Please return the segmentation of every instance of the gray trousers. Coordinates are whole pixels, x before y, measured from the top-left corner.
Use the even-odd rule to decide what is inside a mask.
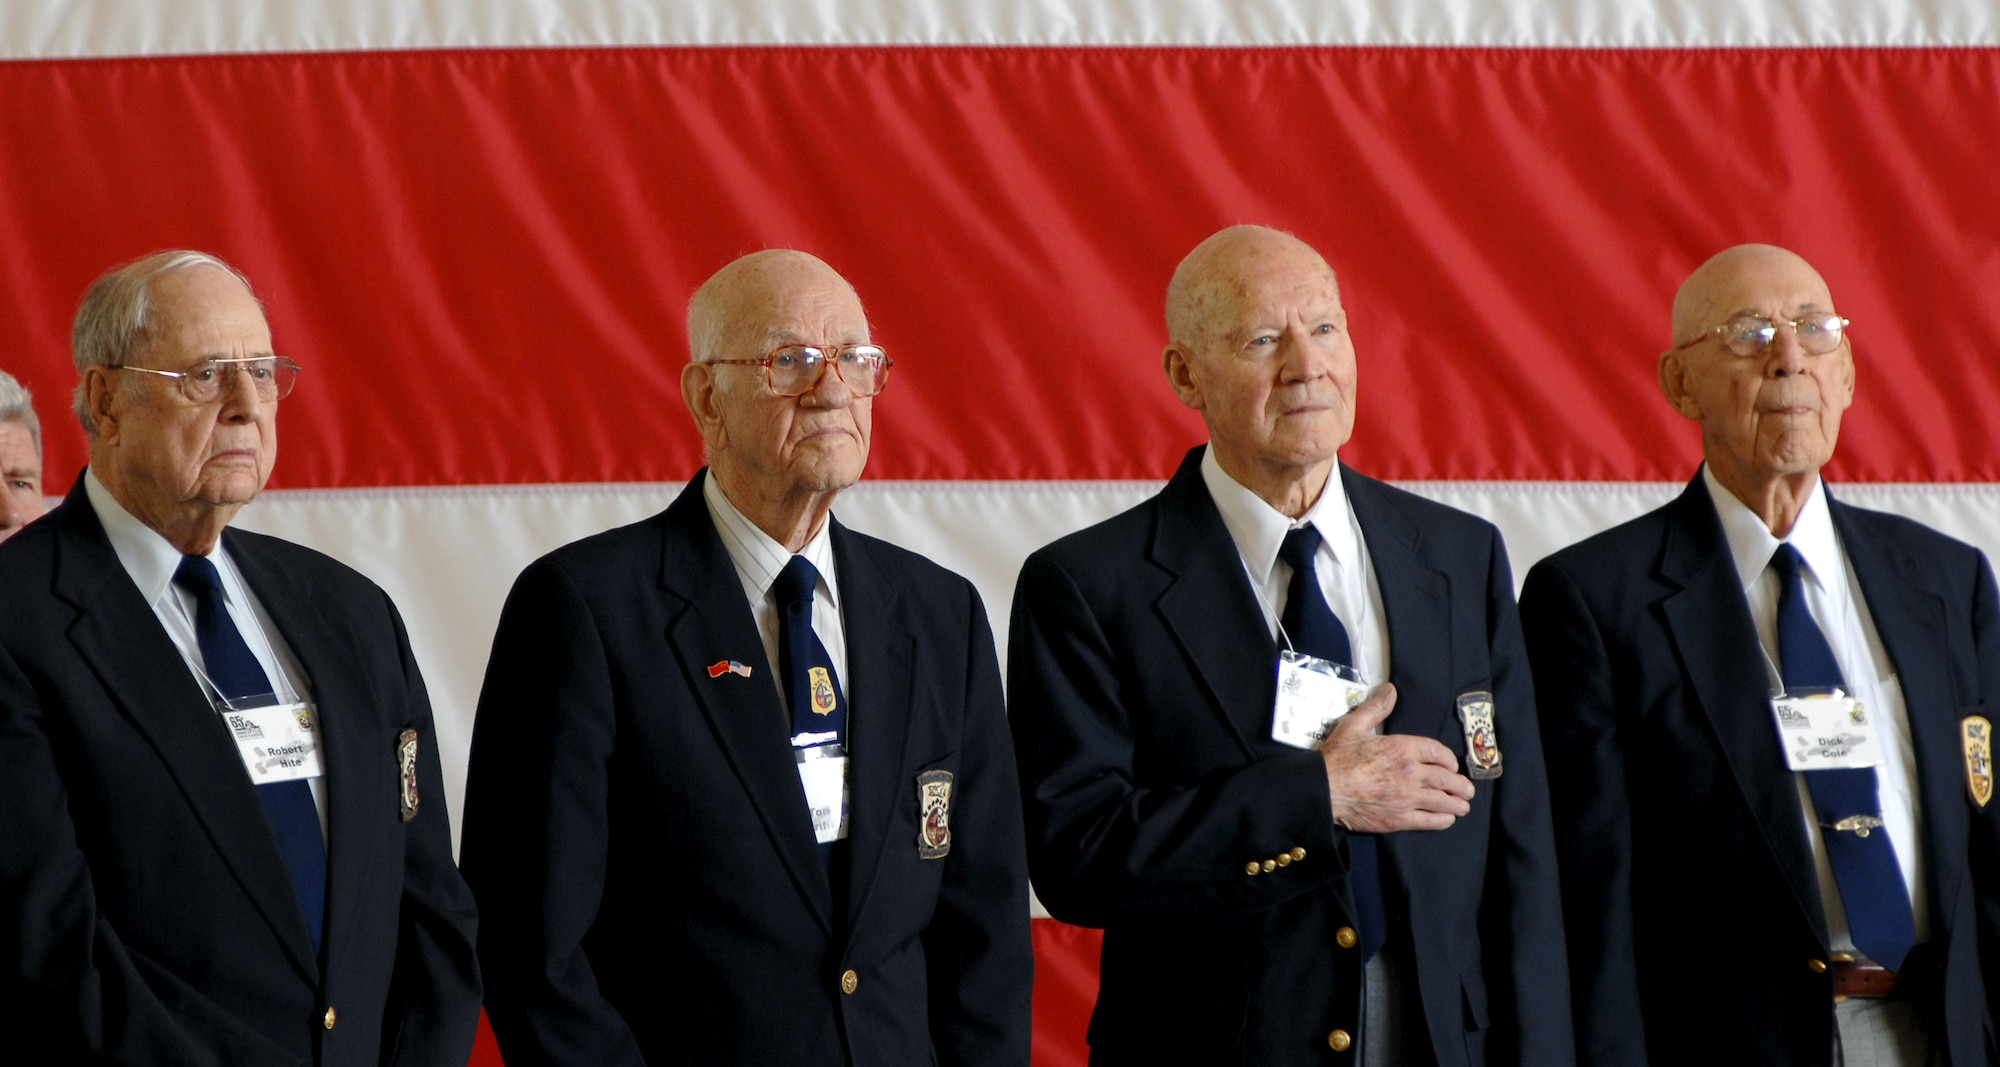
[[[1837,1031],[1835,1067],[1932,1067],[1943,1063],[1942,1050],[1934,1049],[1922,1013],[1913,1002],[1906,1000],[1855,998],[1835,1005]]]
[[[1407,939],[1399,939],[1384,946],[1364,967],[1364,996],[1360,1059],[1361,1067],[1427,1067],[1435,1062],[1424,1020],[1419,989]]]

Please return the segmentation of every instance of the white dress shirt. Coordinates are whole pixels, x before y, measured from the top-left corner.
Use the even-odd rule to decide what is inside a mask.
[[[196,600],[172,582],[184,554],[158,533],[131,515],[87,468],[85,475],[85,492],[119,560],[211,701],[220,700],[216,687],[208,679],[195,628]],[[207,556],[220,575],[226,607],[241,636],[284,702],[312,701],[309,679],[219,540]],[[323,836],[326,831],[326,777],[307,778],[319,815]]]
[[[757,624],[772,672],[772,682],[789,731],[791,723],[788,697],[778,667],[779,613],[771,595],[771,586],[793,554],[750,521],[729,501],[711,472],[704,480],[703,495],[715,527],[734,565]],[[818,572],[813,601],[813,629],[827,650],[845,699],[852,700],[837,574],[829,537],[830,519],[800,550]]]
[[[1347,499],[1336,463],[1320,496],[1303,517],[1295,522],[1239,483],[1219,467],[1212,446],[1205,451],[1201,466],[1202,478],[1238,550],[1241,561],[1255,591],[1273,640],[1285,646],[1279,626],[1293,569],[1277,557],[1288,530],[1307,525],[1315,527],[1322,539],[1315,557],[1315,569],[1324,597],[1347,631],[1355,663],[1349,664],[1371,688],[1387,680],[1389,668],[1388,638],[1380,591],[1358,522]]]
[[[1790,543],[1804,559],[1803,582],[1808,609],[1826,637],[1849,691],[1875,714],[1882,761],[1875,769],[1882,817],[1911,898],[1917,943],[1928,941],[1929,929],[1920,839],[1915,760],[1904,696],[1853,571],[1839,540],[1820,484],[1817,480],[1785,543]],[[1721,522],[1763,649],[1767,673],[1773,692],[1783,691],[1775,628],[1780,579],[1769,563],[1781,542],[1755,513],[1719,483],[1704,463],[1703,479]],[[1826,852],[1804,773],[1794,774],[1820,884],[1831,950],[1854,951],[1850,929]]]

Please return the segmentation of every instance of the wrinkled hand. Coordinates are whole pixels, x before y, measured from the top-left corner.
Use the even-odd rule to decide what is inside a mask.
[[[1386,718],[1397,701],[1394,687],[1387,683],[1336,723],[1321,747],[1329,781],[1335,823],[1350,831],[1381,833],[1408,830],[1444,830],[1469,811],[1474,785],[1457,771],[1456,756],[1436,739],[1404,735],[1376,735],[1369,732]]]

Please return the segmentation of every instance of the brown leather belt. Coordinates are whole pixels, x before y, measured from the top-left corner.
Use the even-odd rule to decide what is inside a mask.
[[[1836,961],[1830,967],[1833,978],[1833,992],[1836,999],[1857,997],[1872,998],[1885,998],[1893,996],[1898,986],[1898,974],[1868,960]]]

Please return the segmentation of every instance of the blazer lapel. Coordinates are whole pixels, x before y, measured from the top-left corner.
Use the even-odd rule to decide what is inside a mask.
[[[715,531],[702,495],[704,468],[665,512],[666,532],[660,582],[664,591],[683,603],[663,638],[678,660],[688,688],[706,716],[727,760],[743,785],[791,877],[822,927],[831,935],[834,929],[831,889],[810,825],[803,788],[790,750],[788,724],[768,680],[774,675],[733,563]],[[734,659],[753,666],[752,678],[709,678],[707,668],[718,661]]]
[[[393,839],[370,830],[397,795],[399,783],[393,739],[376,733],[365,680],[369,677],[354,635],[346,628],[330,625],[315,598],[315,589],[303,575],[273,564],[251,539],[230,533],[224,537],[231,555],[305,675],[306,695],[314,704],[318,720],[326,782],[328,887],[325,941],[329,962],[334,958],[332,947],[352,942],[369,918],[362,913],[368,872],[383,869],[371,853]],[[292,948],[310,957],[310,942],[302,941]],[[297,926],[302,937],[305,932],[302,918]]]
[[[1854,510],[1828,497],[1837,534],[1860,584],[1868,611],[1895,670],[1904,701],[1917,770],[1915,788],[1925,855],[1930,869],[1929,885],[1936,904],[1931,913],[1945,923],[1955,911],[1967,835],[1959,722],[1960,715],[1947,630],[1946,598],[1921,584],[1916,564],[1896,543],[1870,536],[1870,528],[1855,521]]]
[[[846,900],[850,925],[860,914],[881,863],[890,826],[899,804],[916,807],[916,779],[903,780],[909,733],[914,721],[912,684],[916,669],[916,636],[898,607],[895,584],[878,571],[853,534],[836,522],[831,533],[840,579],[847,644],[849,717],[849,879]]]
[[[1148,556],[1172,578],[1155,606],[1246,759],[1254,758],[1260,741],[1268,742],[1276,686],[1274,645],[1234,543],[1202,480],[1199,467],[1204,446],[1192,449],[1159,497],[1158,522]]]
[[[1662,606],[1681,666],[1693,689],[1697,713],[1706,719],[1719,744],[1721,753],[1799,906],[1823,942],[1827,936],[1815,864],[1806,838],[1796,782],[1777,739],[1768,704],[1769,683],[1756,630],[1721,525],[1699,475],[1670,507],[1659,577],[1682,590],[1664,599]]]
[[[81,477],[58,513],[58,556],[53,590],[79,611],[66,636],[134,727],[146,738],[170,772],[218,853],[306,980],[317,985],[319,972],[295,893],[258,796],[217,713],[153,611],[128,578],[82,488]]]
[[[1421,529],[1389,499],[1378,484],[1341,465],[1337,469],[1362,531],[1383,604],[1388,634],[1390,679],[1397,688],[1397,705],[1382,726],[1382,732],[1432,737],[1459,751],[1450,722],[1455,714],[1452,668],[1456,664],[1449,580],[1420,556]],[[1389,870],[1413,873],[1437,856],[1420,848],[1411,853],[1412,834],[1380,834],[1378,844],[1391,858]],[[1386,890],[1406,895],[1410,914],[1425,914],[1427,894],[1448,884],[1435,878],[1414,876],[1397,878]]]

